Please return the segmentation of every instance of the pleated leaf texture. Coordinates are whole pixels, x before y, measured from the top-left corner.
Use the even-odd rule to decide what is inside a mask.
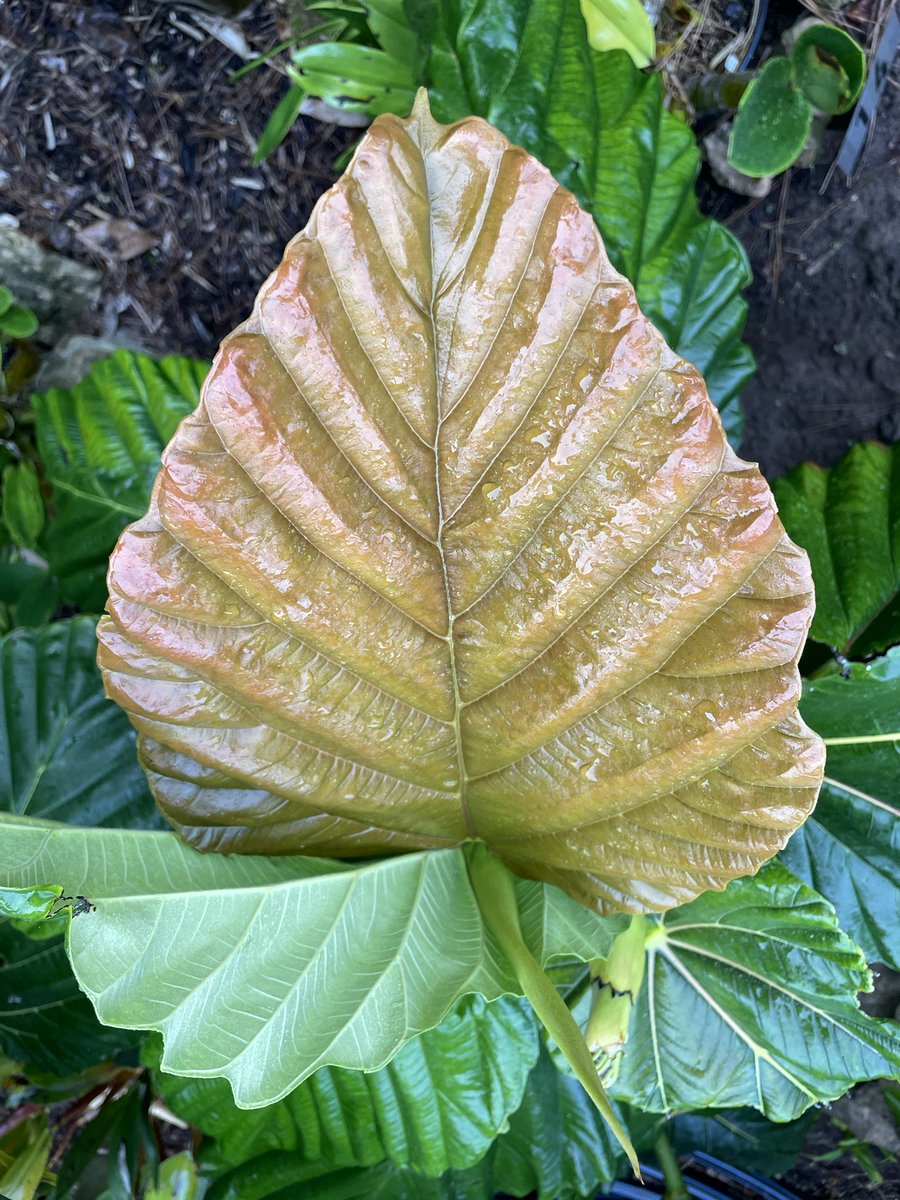
[[[765,480],[731,451],[698,371],[674,354],[638,309],[631,285],[611,267],[594,223],[543,166],[479,118],[441,127],[421,97],[410,119],[380,118],[261,291],[251,317],[223,342],[195,414],[185,419],[166,451],[148,515],[125,531],[111,560],[109,611],[99,630],[105,684],[138,729],[141,758],[159,806],[187,841],[205,851],[350,857],[446,847],[481,838],[520,876],[551,882],[596,910],[666,908],[753,871],[781,847],[814,804],[822,772],[823,748],[798,717],[798,656],[814,609],[807,557],[787,539]]]

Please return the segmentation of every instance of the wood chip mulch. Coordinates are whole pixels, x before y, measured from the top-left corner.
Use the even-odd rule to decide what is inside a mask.
[[[257,0],[234,21],[225,37],[243,56],[207,31],[208,14],[186,6],[138,0],[118,4],[45,0],[5,0],[0,5],[0,211],[15,214],[22,230],[48,248],[99,267],[119,326],[150,351],[210,356],[222,336],[247,316],[260,283],[277,264],[287,241],[305,225],[314,201],[336,178],[335,160],[359,134],[302,118],[277,153],[259,167],[251,162],[256,140],[287,84],[283,75],[266,64],[234,83],[231,77],[247,56],[263,52],[288,35],[285,7],[271,0]]]

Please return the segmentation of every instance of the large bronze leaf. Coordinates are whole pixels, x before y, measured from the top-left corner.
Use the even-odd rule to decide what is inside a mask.
[[[786,538],[765,480],[730,451],[698,371],[672,353],[639,310],[631,286],[611,268],[594,223],[541,165],[480,119],[438,126],[422,101],[409,121],[381,117],[262,290],[252,316],[222,345],[196,413],[184,421],[166,453],[149,514],[125,531],[113,557],[100,657],[109,693],[127,710],[140,734],[141,755],[159,806],[189,842],[206,850],[351,856],[398,852],[482,839],[518,874],[555,883],[593,908],[665,908],[755,869],[778,849],[810,810],[821,778],[822,746],[797,717],[797,659],[813,610],[807,557]]]

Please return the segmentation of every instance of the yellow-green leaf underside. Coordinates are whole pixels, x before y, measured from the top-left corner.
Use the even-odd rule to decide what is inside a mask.
[[[787,540],[762,476],[731,453],[698,372],[674,354],[640,312],[630,285],[611,268],[593,221],[539,163],[477,118],[439,127],[421,102],[409,121],[381,117],[262,290],[252,316],[222,345],[196,414],[186,419],[166,452],[148,516],[126,530],[111,560],[109,613],[99,630],[106,686],[138,728],[143,761],[160,808],[192,844],[206,850],[351,856],[398,852],[484,839],[517,874],[552,882],[594,908],[664,908],[752,871],[778,849],[810,810],[821,778],[822,746],[797,717],[797,660],[813,609],[807,557]]]

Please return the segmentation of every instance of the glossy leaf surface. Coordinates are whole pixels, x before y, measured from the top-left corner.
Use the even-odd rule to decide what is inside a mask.
[[[640,68],[648,66],[655,53],[656,47],[653,26],[640,0],[581,0],[581,9],[587,26],[589,44],[595,49],[602,51],[621,49],[627,52],[635,65]]]
[[[530,1074],[521,1106],[510,1118],[509,1129],[502,1133],[476,1165],[463,1170],[452,1170],[433,1180],[390,1163],[365,1168],[330,1170],[326,1165],[312,1166],[289,1152],[273,1152],[217,1176],[208,1200],[292,1200],[300,1183],[304,1200],[352,1200],[381,1196],[388,1200],[494,1200],[495,1195],[534,1196],[538,1200],[575,1200],[595,1194],[624,1171],[624,1157],[582,1087],[569,1076],[557,1071],[545,1049]]]
[[[480,837],[518,874],[551,882],[595,908],[665,908],[758,867],[780,847],[814,802],[822,747],[797,718],[797,659],[811,612],[808,560],[786,538],[762,476],[732,454],[698,373],[670,351],[638,309],[631,286],[611,268],[592,221],[542,166],[478,119],[442,128],[422,108],[407,122],[385,117],[373,126],[343,181],[326,196],[261,293],[251,319],[225,342],[200,403],[168,448],[149,515],[126,531],[111,562],[109,613],[99,633],[107,690],[131,715],[157,802],[187,840],[206,850],[350,856],[446,847]]]
[[[806,462],[772,485],[787,531],[809,552],[816,586],[816,610],[810,636],[831,646],[847,656],[862,657],[882,651],[900,640],[900,444],[890,447],[870,442],[855,445],[839,463],[828,470]]]
[[[741,338],[747,308],[740,292],[750,281],[750,268],[740,242],[722,225],[701,215],[693,192],[701,158],[692,132],[665,109],[661,74],[640,72],[623,51],[600,54],[591,49],[579,4],[562,0],[486,0],[473,8],[443,0],[406,0],[411,19],[431,57],[425,73],[436,117],[451,121],[473,113],[484,117],[548,166],[597,220],[613,264],[634,283],[641,307],[677,352],[701,370],[731,438],[739,442],[741,423],[739,393],[754,371],[753,357]]]
[[[728,147],[728,163],[738,171],[753,178],[775,175],[785,170],[798,158],[806,143],[812,124],[813,110],[808,100],[796,87],[791,60],[776,55],[767,61],[742,96],[733,124]]]
[[[72,919],[68,946],[76,976],[105,1024],[162,1031],[165,1044],[162,1068],[175,1074],[229,1078],[239,1106],[253,1108],[280,1100],[322,1065],[370,1071],[385,1065],[408,1039],[438,1024],[461,997],[475,992],[491,1000],[518,989],[514,976],[483,925],[460,850],[407,855],[354,869],[322,858],[200,855],[171,833],[84,829],[4,816],[0,818],[0,883],[19,888],[54,879],[68,895],[86,895],[95,908]],[[517,891],[523,937],[540,963],[560,955],[585,959],[608,951],[621,922],[599,918],[555,888],[520,881]]]
[[[298,1163],[329,1163],[333,1168],[374,1165],[386,1160],[434,1177],[479,1161],[523,1099],[525,1084],[539,1051],[536,1022],[523,1002],[507,997],[487,1004],[479,998],[467,999],[437,1027],[408,1042],[385,1068],[368,1074],[323,1067],[276,1105],[250,1112],[237,1108],[225,1081],[160,1076],[160,1088],[169,1106],[179,1116],[216,1140],[216,1164],[237,1166],[272,1150],[289,1151]]]
[[[854,1082],[900,1071],[900,1039],[895,1022],[871,1019],[859,1009],[857,993],[872,987],[863,953],[838,927],[832,907],[778,863],[767,864],[755,879],[735,880],[723,894],[708,894],[664,917],[658,934],[648,942],[648,970],[635,1008],[622,1070],[612,1094],[647,1111],[748,1105],[777,1121],[793,1120],[817,1101],[838,1098]]]
[[[44,885],[35,887],[21,888],[0,888],[0,918],[8,918],[29,922],[41,921],[48,917],[60,897],[62,889],[58,886]]]
[[[0,1049],[30,1069],[59,1076],[79,1071],[111,1057],[134,1040],[132,1035],[106,1028],[99,1023],[87,998],[80,992],[67,958],[62,938],[34,941],[14,928],[9,921],[0,921]]]
[[[802,705],[805,716],[827,742],[826,777],[815,809],[807,823],[792,837],[782,857],[790,869],[822,893],[836,907],[842,928],[860,944],[869,959],[900,969],[900,647],[867,664],[853,664],[847,679],[836,673],[809,682]]]
[[[207,364],[184,358],[151,359],[124,349],[93,365],[88,375],[71,389],[53,388],[33,398],[38,448],[53,495],[53,517],[44,535],[51,568],[60,578],[64,601],[85,610],[101,612],[106,598],[105,577],[109,554],[123,526],[144,513],[161,452],[182,418],[195,407]]]
[[[78,617],[38,629],[21,629],[0,639],[0,810],[64,821],[78,825],[159,828],[161,823],[136,758],[134,732],[118,711],[106,701],[96,663],[95,619]]]

